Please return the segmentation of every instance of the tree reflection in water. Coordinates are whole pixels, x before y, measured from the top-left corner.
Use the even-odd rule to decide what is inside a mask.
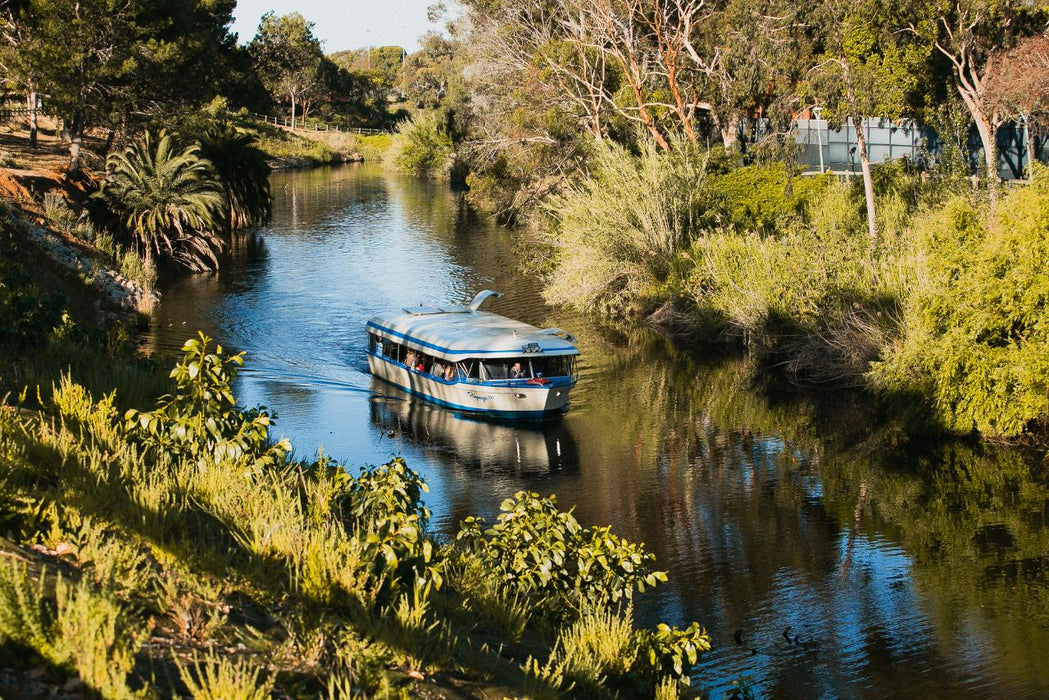
[[[636,613],[646,622],[699,620],[711,630],[716,645],[695,670],[698,686],[716,696],[739,677],[749,678],[761,694],[788,696],[1049,696],[1049,551],[1044,457],[991,446],[903,440],[904,432],[869,408],[865,396],[780,397],[754,387],[744,359],[711,363],[679,351],[651,331],[614,329],[542,303],[540,276],[520,272],[521,250],[516,236],[469,213],[460,195],[437,183],[365,166],[273,175],[274,217],[266,229],[234,248],[220,275],[170,280],[149,336],[154,348],[176,348],[198,327],[249,356],[237,393],[249,404],[264,403],[280,415],[277,427],[306,456],[319,448],[356,466],[402,454],[430,483],[434,527],[448,535],[465,515],[491,515],[502,499],[523,488],[553,494],[586,525],[611,525],[620,536],[645,541],[671,575],[669,584],[642,598]],[[390,305],[467,299],[484,287],[507,292],[491,309],[536,325],[568,328],[580,339],[582,382],[573,390],[571,411],[560,421],[536,428],[486,424],[405,399],[389,387],[377,388],[365,373],[363,325],[371,314]]]

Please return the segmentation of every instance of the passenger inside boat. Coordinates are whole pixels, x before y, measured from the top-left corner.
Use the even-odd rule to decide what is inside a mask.
[[[572,377],[575,372],[575,358],[571,356],[533,356],[516,358],[483,360],[471,358],[456,363],[437,358],[376,335],[371,335],[371,351],[378,353],[415,371],[429,374],[435,378],[450,382],[478,382],[523,380],[536,381],[559,377]]]

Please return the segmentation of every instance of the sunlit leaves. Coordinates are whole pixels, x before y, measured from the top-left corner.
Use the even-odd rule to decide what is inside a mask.
[[[217,252],[222,244],[213,232],[221,228],[225,202],[223,191],[209,161],[203,158],[197,145],[181,147],[172,134],[162,130],[157,135],[149,132],[122,152],[111,154],[107,161],[107,176],[97,197],[102,199],[137,243],[142,254],[168,257],[191,269],[218,268]]]
[[[644,551],[643,545],[629,542],[614,535],[609,527],[583,528],[571,513],[558,510],[555,497],[540,498],[538,494],[522,491],[503,501],[497,523],[486,530],[482,519],[467,517],[457,538],[468,550],[489,560],[504,586],[530,598],[554,616],[564,616],[579,611],[582,607],[623,603],[631,599],[635,590],[640,591],[666,580],[665,573],[651,570],[655,558]]]

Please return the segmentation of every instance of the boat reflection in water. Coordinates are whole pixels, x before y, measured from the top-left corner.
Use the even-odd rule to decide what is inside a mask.
[[[413,397],[399,388],[377,379],[372,379],[371,421],[382,430],[391,430],[447,465],[488,472],[522,475],[541,475],[574,471],[578,468],[577,445],[567,425],[561,419],[539,423],[502,422],[471,417],[467,414],[432,405]]]

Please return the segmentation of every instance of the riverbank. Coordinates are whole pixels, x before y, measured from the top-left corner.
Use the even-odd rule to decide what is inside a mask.
[[[1032,183],[1004,193],[993,211],[985,197],[970,194],[967,180],[936,172],[926,175],[896,164],[875,169],[878,239],[868,235],[858,183],[797,175],[781,164],[743,166],[722,154],[679,144],[667,155],[649,149],[638,157],[616,146],[599,147],[590,172],[547,203],[547,218],[537,239],[549,285],[547,299],[591,313],[643,320],[686,343],[746,349],[760,377],[811,387],[852,387],[900,410],[913,433],[978,433],[989,440],[1045,441],[1049,407],[1044,387],[1049,375],[1037,359],[1049,351],[1049,336],[1038,319],[1047,312],[1044,291],[1049,285],[1049,191],[1041,168]]]
[[[255,121],[243,123],[255,135],[257,147],[267,155],[267,162],[272,170],[287,170],[357,162],[382,162],[391,145],[392,135],[388,134],[360,135],[341,132],[330,132],[314,131],[299,133]]]
[[[0,658],[2,694],[96,693],[108,697],[208,694],[214,696],[421,695],[432,697],[498,697],[576,692],[669,698],[690,693],[682,679],[711,640],[698,626],[658,632],[634,627],[625,600],[665,578],[642,548],[599,528],[583,527],[549,500],[524,492],[503,504],[505,515],[488,532],[475,520],[455,539],[438,541],[427,533],[426,484],[402,462],[356,471],[330,460],[295,461],[288,442],[270,439],[271,417],[262,409],[242,409],[231,392],[240,359],[203,341],[186,344],[180,364],[138,355],[132,328],[98,311],[105,303],[97,289],[36,247],[25,225],[9,222],[0,228],[0,313],[7,332],[0,340],[0,378],[6,398],[0,409]]]

